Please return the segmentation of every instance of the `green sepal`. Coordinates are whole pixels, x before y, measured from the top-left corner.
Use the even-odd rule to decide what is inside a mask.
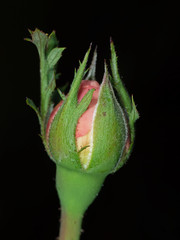
[[[129,132],[128,137],[129,145],[128,149],[125,148],[121,159],[118,163],[114,170],[114,172],[116,171],[124,165],[127,161],[132,151],[134,143],[135,133],[135,126],[134,126],[136,121],[139,117],[139,115],[134,102],[133,97],[133,95],[131,99],[120,77],[118,70],[117,56],[116,54],[114,45],[112,39],[110,43],[111,51],[111,60],[110,60],[112,75],[111,81],[115,89],[120,102],[127,115],[126,117],[128,122],[128,128]]]
[[[79,157],[76,147],[75,137],[75,133],[78,120],[83,113],[85,112],[91,101],[93,92],[94,90],[92,89],[85,95],[77,107],[67,108],[66,109],[67,99],[63,106],[59,109],[51,125],[48,142],[50,151],[53,158],[56,163],[61,165],[62,166],[72,169],[77,169],[81,170],[82,168]]]
[[[128,134],[129,148],[127,149],[125,148],[123,153],[121,161],[119,163],[114,170],[114,172],[115,172],[121,168],[127,161],[128,160],[133,149],[135,137],[135,123],[138,118],[139,118],[139,114],[136,107],[133,97],[132,95],[132,110],[129,117],[129,136]]]
[[[85,80],[96,80],[96,70],[97,56],[97,46],[94,51],[94,52],[91,64],[87,72],[87,77],[86,75]]]
[[[75,70],[75,74],[74,79],[71,86],[68,98],[67,99],[67,107],[69,107],[71,105],[77,104],[78,92],[82,79],[84,75],[86,65],[88,60],[89,54],[91,49],[89,47],[89,49],[85,55],[85,56],[82,63],[81,63],[77,72]]]
[[[58,164],[64,167],[71,169],[83,170],[82,167],[77,150],[76,145],[75,135],[77,123],[81,115],[85,112],[89,105],[91,101],[94,89],[91,89],[83,98],[79,104],[77,100],[77,96],[80,84],[84,75],[86,64],[88,59],[89,51],[88,51],[74,78],[69,94],[62,106],[58,111],[51,125],[49,136],[49,148],[54,160]]]
[[[91,101],[93,93],[95,89],[92,89],[88,91],[82,99],[78,105],[76,110],[78,115],[78,117],[79,119],[81,115],[85,112],[89,105]]]
[[[91,154],[89,165],[86,170],[87,172],[96,173],[111,173],[114,169],[117,164],[121,159],[126,141],[128,132],[126,119],[124,113],[115,96],[110,82],[107,69],[105,65],[105,72],[99,95],[98,103],[96,111],[94,118],[93,127],[93,135],[92,156]]]
[[[110,62],[111,66],[112,76],[111,80],[114,88],[116,89],[117,93],[118,96],[122,106],[126,111],[128,115],[131,113],[132,107],[131,99],[120,77],[118,70],[117,56],[116,54],[114,45],[112,39],[110,44],[111,50],[111,58]]]

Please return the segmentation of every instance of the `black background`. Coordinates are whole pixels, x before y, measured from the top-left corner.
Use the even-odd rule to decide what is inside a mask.
[[[55,29],[61,47],[67,47],[60,62],[59,69],[62,75],[56,85],[60,86],[66,81],[71,82],[75,68],[82,59],[91,42],[93,46],[98,45],[98,82],[102,79],[104,58],[109,59],[109,37],[113,38],[119,58],[119,69],[129,93],[133,95],[141,117],[137,122],[136,139],[134,150],[128,163],[117,173],[108,177],[98,197],[85,214],[82,239],[121,239],[125,240],[136,239],[142,240],[169,239],[175,240],[180,238],[179,203],[180,199],[179,186],[179,136],[178,132],[179,122],[179,105],[180,57],[180,35],[178,6],[171,1],[167,2],[154,1],[131,1],[85,2],[80,4],[76,2],[46,1],[19,1],[2,2],[1,11],[1,42],[0,46],[1,60],[1,121],[0,125],[1,139],[1,163],[0,218],[2,222],[0,226],[0,239],[7,240],[14,239],[25,240],[52,240],[57,237],[59,228],[59,204],[55,188],[55,165],[48,157],[44,150],[39,135],[39,127],[37,119],[34,113],[25,103],[25,98],[30,96],[38,105],[39,99],[39,61],[36,47],[22,39],[29,37],[28,28],[33,30],[37,27],[48,33]]]

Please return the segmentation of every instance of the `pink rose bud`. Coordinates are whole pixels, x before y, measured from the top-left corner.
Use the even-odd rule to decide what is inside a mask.
[[[88,73],[88,77],[83,80],[84,74],[89,52],[87,52],[83,61],[75,75],[69,92],[66,97],[62,95],[62,100],[55,107],[52,111],[45,127],[46,132],[45,143],[46,149],[51,159],[61,166],[72,170],[83,171],[87,173],[103,173],[108,174],[115,171],[123,165],[127,159],[132,148],[134,133],[133,127],[138,115],[132,98],[132,103],[125,89],[119,79],[117,72],[116,56],[111,42],[112,58],[111,63],[113,76],[113,81],[111,82],[112,78],[108,72],[106,64],[102,83],[100,85],[95,79],[95,70],[96,60],[93,60]]]

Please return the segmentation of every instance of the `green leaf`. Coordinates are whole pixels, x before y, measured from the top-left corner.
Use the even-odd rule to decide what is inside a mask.
[[[47,45],[46,54],[48,55],[52,49],[58,46],[59,42],[56,37],[55,31],[53,31],[49,36],[48,42]]]
[[[48,112],[49,107],[51,104],[51,100],[53,92],[56,86],[56,65],[61,56],[62,52],[63,52],[64,48],[58,48],[58,41],[56,37],[54,30],[50,35],[46,34],[38,29],[36,29],[33,31],[29,30],[30,34],[31,34],[32,40],[28,39],[28,41],[30,41],[35,44],[38,50],[40,61],[40,66],[41,88],[41,92],[40,109],[41,117],[43,120],[44,123]]]
[[[48,39],[48,35],[36,28],[35,31],[30,31],[30,32],[32,39],[32,44],[33,42],[36,46],[38,50],[40,56],[43,53],[45,48],[47,44]]]
[[[62,53],[65,48],[59,48],[55,47],[57,48],[52,49],[50,53],[48,54],[47,59],[48,67],[51,69],[54,67],[60,58],[62,54]]]
[[[30,106],[36,113],[38,117],[40,125],[42,124],[42,121],[41,116],[39,110],[31,99],[27,98],[26,97],[26,102],[28,106]]]

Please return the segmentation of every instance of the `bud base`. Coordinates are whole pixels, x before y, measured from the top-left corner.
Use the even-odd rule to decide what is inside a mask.
[[[60,201],[61,205],[62,213],[62,223],[61,227],[60,234],[64,236],[63,240],[67,239],[64,232],[69,232],[68,235],[72,231],[76,232],[77,237],[74,236],[72,239],[77,240],[79,239],[81,228],[81,222],[84,214],[86,210],[96,197],[98,194],[101,188],[107,174],[89,174],[70,170],[61,166],[57,165],[56,174],[56,187]],[[65,226],[71,229],[62,230]]]

